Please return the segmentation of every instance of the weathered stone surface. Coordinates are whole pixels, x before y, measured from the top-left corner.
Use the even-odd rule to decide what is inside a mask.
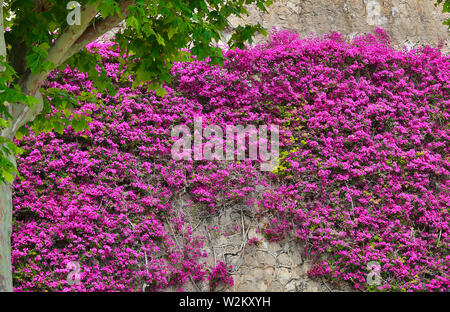
[[[234,279],[234,286],[230,288],[217,287],[216,291],[266,291],[270,292],[287,291],[328,291],[351,290],[350,285],[344,285],[338,289],[325,284],[325,280],[315,280],[308,277],[307,272],[311,267],[313,260],[302,257],[303,248],[302,243],[292,236],[280,242],[268,242],[258,230],[260,224],[255,215],[254,207],[243,207],[239,206],[229,207],[220,212],[215,216],[209,216],[203,219],[194,212],[183,206],[186,199],[181,199],[177,204],[186,217],[186,221],[194,229],[194,234],[205,238],[205,244],[204,249],[209,255],[206,261],[211,268],[216,261],[222,261],[233,266],[232,275]],[[209,291],[208,281],[195,285],[191,284],[184,288],[187,291]],[[257,246],[248,244],[249,238],[257,238],[261,243]],[[222,233],[217,236],[217,230],[210,230],[213,226]],[[234,230],[228,232],[230,228]]]
[[[267,29],[274,27],[281,29],[288,29],[298,33],[303,36],[307,36],[312,33],[319,35],[333,31],[338,31],[350,37],[370,32],[377,26],[383,27],[390,35],[392,44],[397,48],[407,47],[412,48],[425,44],[429,44],[437,47],[441,41],[445,43],[443,49],[446,54],[450,51],[450,33],[447,27],[441,23],[450,16],[449,14],[443,15],[442,10],[442,4],[439,8],[434,6],[435,1],[429,0],[332,0],[328,1],[312,0],[275,0],[268,9],[268,13],[264,13],[253,6],[249,7],[249,16],[242,19],[234,17],[229,20],[234,27],[241,24],[255,23],[259,22]],[[262,36],[257,36],[256,43],[267,39]]]
[[[283,254],[279,255],[277,259],[279,264],[285,266],[291,266],[291,258],[285,253],[281,253]]]

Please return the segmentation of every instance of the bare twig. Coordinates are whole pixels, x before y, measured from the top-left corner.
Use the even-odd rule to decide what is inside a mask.
[[[214,265],[216,265],[217,261],[216,257],[215,246],[213,245],[211,237],[209,231],[206,227],[205,225],[205,231],[206,231],[208,236],[208,240],[210,244],[211,248],[213,252],[214,260]]]
[[[333,291],[328,285],[324,279],[325,278],[322,278],[322,282],[330,292],[334,292]]]
[[[172,227],[170,222],[167,222],[167,223],[169,226],[171,232],[175,242],[180,252],[182,252],[182,248],[181,248],[180,244],[179,244],[174,231]],[[201,291],[193,279],[190,273],[188,276],[191,282],[195,287],[197,290],[197,291],[201,292]]]
[[[353,200],[352,196],[350,194],[351,201],[352,211],[354,211],[354,207]],[[348,185],[347,182],[345,182],[347,189],[350,190]]]
[[[437,247],[439,245],[441,237],[442,231],[442,229],[440,229],[439,235],[437,243]]]

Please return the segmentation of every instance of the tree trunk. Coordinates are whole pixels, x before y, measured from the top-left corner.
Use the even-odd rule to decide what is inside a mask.
[[[11,257],[11,243],[12,221],[12,185],[6,182],[4,183],[0,183],[0,292],[8,291],[12,291],[12,280]],[[0,1],[0,55],[6,58],[6,45],[4,39],[3,8],[3,1]],[[0,71],[4,71],[4,68],[0,66]],[[11,160],[15,163],[14,156]]]
[[[0,185],[0,292],[9,292],[13,291],[12,286],[11,252],[11,243],[12,221],[12,184],[5,182]]]
[[[48,52],[48,57],[46,61],[53,63],[59,66],[69,57],[78,51],[88,43],[96,39],[96,37],[111,29],[128,15],[129,11],[129,5],[133,4],[136,0],[126,0],[121,2],[120,9],[123,14],[120,18],[116,16],[111,16],[107,18],[95,28],[90,28],[86,31],[91,22],[97,14],[100,2],[90,3],[83,7],[81,14],[81,24],[68,27],[56,40]],[[12,184],[5,182],[0,184],[0,292],[5,291],[12,291],[11,244],[12,220]],[[42,72],[37,74],[31,74],[23,80],[20,84],[23,94],[33,95],[37,98],[39,103],[35,105],[31,108],[22,103],[14,103],[14,110],[13,105],[9,105],[11,120],[10,127],[1,130],[0,136],[7,138],[13,138],[17,130],[28,122],[33,120],[41,111],[43,107],[43,100],[39,90],[44,80],[45,80],[49,72]],[[3,0],[0,0],[0,56],[6,59],[7,54],[6,43],[4,37],[3,8]],[[16,164],[14,156],[11,155],[11,161]],[[0,66],[0,72],[5,70],[4,66]],[[0,103],[2,105],[6,103]]]

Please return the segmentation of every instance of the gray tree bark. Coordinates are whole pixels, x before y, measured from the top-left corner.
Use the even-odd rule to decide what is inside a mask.
[[[13,291],[12,284],[11,254],[11,243],[12,221],[12,185],[6,182],[0,185],[0,292],[4,291],[9,292]],[[14,161],[14,157],[10,160]]]
[[[13,290],[12,285],[11,253],[11,243],[12,221],[12,185],[6,182],[0,185],[0,292],[5,291],[11,292]],[[0,54],[6,61],[6,44],[4,38],[3,7],[3,1],[0,1]],[[15,164],[15,160],[13,155],[10,160]],[[4,67],[0,67],[0,71],[4,71]]]

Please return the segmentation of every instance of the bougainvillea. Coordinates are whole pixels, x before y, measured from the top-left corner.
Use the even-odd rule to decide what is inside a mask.
[[[211,290],[215,290],[218,286],[222,284],[230,287],[234,285],[234,281],[232,277],[231,277],[229,273],[232,269],[231,265],[227,266],[224,262],[220,261],[218,261],[218,263],[212,270],[208,277],[210,288]]]
[[[324,276],[333,281],[347,280],[360,290],[409,290],[444,291],[449,289],[449,152],[450,57],[431,47],[398,51],[389,46],[389,39],[383,30],[377,29],[374,33],[347,41],[337,33],[303,39],[289,32],[275,32],[268,43],[248,49],[225,51],[225,62],[222,68],[197,59],[175,64],[165,98],[159,97],[145,87],[132,88],[133,77],[123,77],[117,61],[121,52],[107,44],[92,43],[89,50],[102,56],[109,74],[116,82],[115,93],[101,94],[94,90],[86,74],[73,69],[53,73],[46,84],[47,88],[64,88],[76,95],[93,94],[97,100],[80,100],[74,113],[89,115],[89,130],[77,132],[70,128],[61,133],[29,134],[19,144],[25,151],[18,161],[21,180],[15,182],[13,248],[14,281],[16,290],[163,290],[170,286],[181,289],[188,280],[199,281],[212,276],[227,266],[219,263],[212,270],[203,263],[202,238],[193,236],[181,209],[173,203],[182,195],[189,195],[184,203],[210,215],[234,203],[254,203],[261,219],[260,231],[272,242],[293,234],[303,242],[308,252],[319,257],[309,273],[311,277]],[[280,125],[280,157],[278,167],[272,172],[260,172],[258,161],[174,160],[171,156],[171,127],[182,124],[192,128],[196,116],[203,117],[203,125]],[[80,283],[69,285],[70,262],[80,263]],[[367,283],[367,275],[372,272],[368,262],[379,264],[380,283]]]

